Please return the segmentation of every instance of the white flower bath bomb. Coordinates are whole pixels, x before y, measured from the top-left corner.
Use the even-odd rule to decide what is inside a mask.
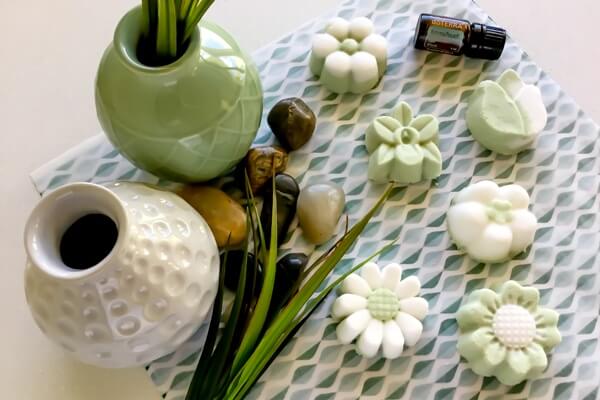
[[[387,65],[387,40],[379,34],[375,34],[372,21],[364,17],[359,17],[350,21],[340,18],[334,18],[326,28],[324,32],[314,36],[309,65],[313,74],[320,77],[320,82],[333,93],[364,93],[375,87],[384,73]]]
[[[500,187],[492,181],[481,181],[465,188],[456,195],[447,213],[447,228],[452,239],[458,248],[463,250],[472,258],[478,261],[490,263],[502,262],[511,258],[523,251],[532,244],[537,226],[537,219],[528,209],[530,199],[528,193],[520,185],[512,184]]]
[[[374,357],[381,348],[384,358],[393,359],[399,357],[405,345],[414,346],[420,338],[423,328],[422,321],[428,312],[428,304],[426,300],[418,296],[421,287],[419,279],[413,275],[401,280],[402,268],[397,264],[393,263],[380,270],[376,263],[366,263],[360,274],[351,274],[343,282],[340,288],[341,295],[337,298],[332,307],[332,318],[341,320],[336,330],[339,341],[345,344],[349,344],[356,339],[357,352],[366,357]]]
[[[475,140],[488,149],[501,154],[511,155],[519,152],[530,146],[534,141],[538,133],[545,127],[547,120],[547,114],[539,88],[533,85],[525,84],[514,70],[508,69],[495,82],[488,80],[481,82],[470,99],[466,115],[467,126]]]

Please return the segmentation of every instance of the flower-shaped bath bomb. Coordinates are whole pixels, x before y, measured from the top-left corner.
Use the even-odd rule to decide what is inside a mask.
[[[537,219],[528,209],[530,199],[528,193],[520,186],[513,184],[500,187],[492,181],[480,181],[465,188],[456,195],[447,213],[447,225],[450,236],[458,248],[464,250],[471,258],[483,262],[493,263],[505,261],[520,253],[532,244],[537,226]]]
[[[373,33],[373,23],[365,17],[359,17],[350,21],[340,18],[334,18],[329,24],[324,33],[318,34],[314,37],[309,65],[312,72],[319,77],[322,84],[331,91],[335,93],[364,93],[375,87],[385,72],[387,61],[387,41],[383,36]]]
[[[404,345],[413,346],[420,338],[423,328],[422,322],[428,311],[428,304],[426,300],[418,296],[420,289],[420,281],[414,276],[401,280],[402,271],[400,265],[393,263],[388,265],[381,271],[375,263],[367,263],[363,268],[360,276],[356,274],[349,275],[343,282],[340,289],[341,294],[333,304],[332,317],[341,321],[336,330],[338,339],[345,344],[349,344],[358,337],[357,342],[357,352],[366,357],[372,357],[376,355],[380,347],[382,347],[383,356],[390,359],[397,358],[402,352]]]
[[[496,82],[488,80],[481,82],[469,101],[466,117],[467,125],[473,137],[483,146],[498,153],[510,155],[515,154],[528,147],[533,143],[537,134],[545,127],[547,120],[547,113],[542,98],[540,90],[534,85],[525,84],[515,70],[509,69],[504,72]]]
[[[402,101],[392,112],[391,116],[379,116],[368,127],[366,133],[366,147],[370,155],[368,169],[368,178],[378,183],[393,182],[400,184],[408,184],[438,177],[441,173],[442,161],[441,154],[437,146],[439,127],[438,121],[433,115],[425,114],[413,118],[412,108],[406,103]]]
[[[554,310],[538,307],[539,293],[536,288],[524,287],[513,281],[503,283],[498,294],[490,289],[480,289],[471,293],[466,304],[461,307],[456,315],[460,332],[458,343],[458,351],[467,361],[469,366],[475,373],[485,376],[495,376],[502,384],[515,385],[525,380],[537,377],[544,371],[548,363],[546,353],[551,351],[562,339],[557,327],[558,315]]]

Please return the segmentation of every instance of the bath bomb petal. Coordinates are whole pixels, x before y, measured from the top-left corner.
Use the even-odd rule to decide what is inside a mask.
[[[411,315],[419,320],[423,320],[427,314],[429,309],[427,301],[421,297],[408,297],[410,298],[401,299],[399,303],[401,311],[407,313]]]
[[[456,317],[458,325],[461,330],[472,330],[476,329],[480,326],[487,325],[491,325],[493,320],[494,315],[491,310],[480,302],[476,301],[470,301],[458,310]]]
[[[395,321],[398,325],[403,334],[405,341],[406,346],[411,347],[417,343],[422,333],[423,327],[422,323],[417,319],[411,315],[407,313],[401,311],[396,315]]]
[[[537,218],[530,212],[525,209],[517,210],[512,212],[512,220],[510,224],[510,228],[512,232],[512,242],[510,250],[510,253],[516,255],[524,250],[533,243],[535,237],[535,233],[537,229]]]
[[[529,373],[534,372],[536,375],[544,371],[548,364],[548,361],[546,353],[542,346],[536,343],[532,343],[524,350],[529,359],[532,371]]]
[[[467,247],[467,250],[470,256],[480,261],[493,263],[502,261],[509,256],[512,240],[512,232],[509,226],[492,223],[485,228],[480,239]]]
[[[498,79],[497,82],[504,90],[510,98],[514,99],[523,89],[525,86],[524,82],[521,79],[517,72],[511,69],[507,69],[509,70],[504,71]]]
[[[438,177],[441,173],[442,169],[442,156],[440,151],[436,145],[432,142],[422,145],[423,157],[423,179],[434,179]]]
[[[448,229],[453,240],[457,243],[458,247],[465,247],[469,244],[480,239],[483,232],[489,223],[485,208],[481,203],[475,202],[465,202],[454,205],[447,211],[447,221]]]
[[[348,37],[352,38],[359,42],[366,38],[373,33],[373,24],[371,20],[365,17],[358,17],[350,21],[349,26],[349,30]]]
[[[530,132],[537,133],[543,130],[547,122],[547,112],[543,102],[541,93],[538,87],[531,85],[527,85],[518,94],[515,99],[516,104],[521,113],[526,132]]]
[[[389,146],[395,145],[395,139],[394,132],[401,127],[400,122],[393,118],[388,116],[383,116],[376,119],[373,123],[369,125],[365,134],[365,139],[368,153],[373,153],[381,144],[385,144]]]
[[[424,114],[418,116],[414,118],[410,124],[410,126],[415,128],[419,133],[419,143],[425,143],[431,141],[437,142],[438,138],[439,130],[439,123],[437,119],[432,115],[428,114]]]
[[[394,291],[400,280],[402,273],[402,269],[400,265],[396,263],[390,263],[383,268],[382,275],[383,281],[382,283],[383,287],[388,289]]]
[[[369,157],[369,162],[367,171],[368,179],[378,183],[384,183],[390,180],[390,171],[395,162],[395,148],[382,143]]]
[[[509,351],[506,358],[508,364],[510,368],[500,369],[497,370],[497,377],[500,382],[507,385],[514,385],[523,381],[522,376],[528,374],[531,367],[531,363],[528,356],[521,349],[514,349]]]
[[[354,93],[362,93],[371,89],[377,84],[379,77],[377,62],[374,56],[365,52],[361,51],[350,56],[351,69],[350,90]]]
[[[363,332],[360,336],[357,342],[357,347],[360,354],[364,356],[369,358],[375,356],[380,347],[382,343],[383,337],[383,325],[382,321],[375,319],[371,319]]]
[[[331,76],[335,78],[342,79],[347,79],[351,73],[352,67],[351,57],[347,54],[341,51],[335,51],[328,56],[325,61],[324,70]]]
[[[502,363],[505,359],[507,354],[506,347],[499,342],[495,341],[489,344],[485,349],[483,354],[485,358],[487,363],[491,366],[495,367]]]
[[[386,69],[387,63],[387,40],[382,36],[378,34],[371,34],[364,39],[360,44],[360,49],[371,54],[376,58],[378,67],[378,74],[380,78],[383,75]]]
[[[518,209],[527,209],[529,205],[530,201],[529,195],[525,189],[519,185],[513,184],[509,184],[499,188],[499,196],[498,198],[507,200],[511,203],[513,208]]]
[[[348,37],[350,24],[347,20],[337,17],[331,20],[328,25],[325,31],[328,34],[336,38],[337,40],[342,41]]]
[[[366,309],[367,305],[367,299],[363,297],[354,294],[346,293],[337,298],[333,304],[331,314],[334,319],[342,319],[354,313],[354,312]]]
[[[399,121],[405,127],[409,126],[412,121],[413,117],[412,109],[406,102],[402,102],[392,110],[391,116],[395,119]]]
[[[372,290],[366,280],[355,274],[350,274],[342,283],[340,289],[342,293],[349,293],[364,297],[368,297]]]
[[[413,145],[399,145],[395,147],[395,159],[390,175],[393,181],[403,184],[414,183],[421,181],[424,178],[422,173],[424,156],[423,151],[420,145],[415,144]]]
[[[394,359],[400,356],[402,352],[404,345],[404,337],[400,328],[397,323],[393,320],[389,320],[384,323],[383,330],[383,347],[382,345],[383,356],[388,359]]]
[[[313,40],[312,49],[313,55],[314,55],[324,60],[328,55],[338,50],[340,45],[339,41],[332,36],[328,34],[316,34]]]
[[[369,323],[372,319],[371,315],[368,310],[360,310],[350,315],[339,324],[336,329],[337,336],[339,341],[344,344],[349,344],[360,334],[364,331]]]
[[[474,331],[464,333],[459,336],[458,347],[459,353],[469,361],[476,359],[481,357],[485,348],[494,340],[494,336],[490,326],[483,326]]]
[[[417,296],[419,294],[421,286],[419,279],[415,276],[410,276],[397,283],[395,290],[395,292],[399,299],[403,299]]]
[[[361,274],[362,278],[367,282],[372,290],[382,287],[383,283],[383,277],[378,265],[373,262],[369,262],[362,267]]]
[[[489,204],[492,200],[500,197],[500,188],[494,181],[484,180],[470,185],[460,191],[454,198],[453,202],[456,204],[466,202],[474,202],[482,204]]]

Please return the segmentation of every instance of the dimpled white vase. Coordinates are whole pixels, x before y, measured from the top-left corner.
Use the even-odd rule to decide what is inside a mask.
[[[117,182],[104,186],[88,183],[77,183],[64,186],[43,197],[31,215],[25,229],[25,244],[28,257],[25,273],[25,288],[27,300],[36,323],[49,338],[82,362],[104,367],[126,367],[139,366],[172,352],[195,332],[205,319],[214,301],[218,286],[219,258],[215,240],[206,222],[193,208],[175,194],[136,183]],[[61,247],[62,236],[73,223],[90,214],[102,215],[110,218],[116,226],[116,240],[103,259],[86,269],[75,269],[65,265]],[[98,231],[92,230],[76,240],[100,240]]]

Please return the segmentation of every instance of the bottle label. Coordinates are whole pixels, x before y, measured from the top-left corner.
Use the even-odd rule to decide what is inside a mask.
[[[460,54],[464,42],[465,34],[461,26],[439,26],[433,23],[429,28],[424,42],[424,46],[427,50],[451,54]]]

